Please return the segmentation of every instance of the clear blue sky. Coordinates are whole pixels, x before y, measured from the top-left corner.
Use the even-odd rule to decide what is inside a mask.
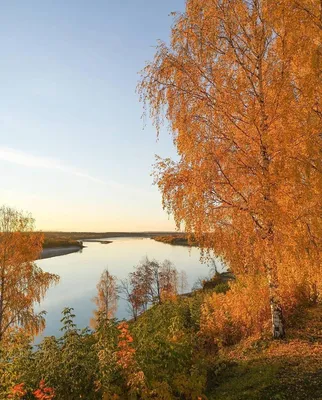
[[[0,203],[30,211],[36,219],[37,228],[45,230],[84,230],[89,231],[134,230],[172,230],[175,226],[162,209],[160,192],[152,184],[151,172],[155,154],[174,157],[175,153],[171,139],[165,132],[157,143],[155,129],[149,123],[143,131],[142,108],[135,90],[139,77],[138,73],[152,57],[158,39],[168,41],[172,19],[170,11],[184,11],[184,0],[67,0],[2,1],[0,19],[0,49],[1,53],[0,74],[0,136],[1,198]]]

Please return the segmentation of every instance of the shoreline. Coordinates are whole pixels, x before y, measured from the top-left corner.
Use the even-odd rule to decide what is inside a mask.
[[[40,256],[37,260],[38,261],[44,259],[45,259],[66,255],[80,251],[84,248],[83,247],[75,246],[72,246],[68,247],[62,247],[48,248],[44,248]]]

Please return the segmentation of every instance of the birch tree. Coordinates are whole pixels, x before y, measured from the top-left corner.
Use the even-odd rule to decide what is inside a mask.
[[[153,61],[143,70],[139,91],[159,132],[162,122],[167,121],[180,161],[159,158],[156,164],[155,179],[163,195],[163,205],[175,218],[178,227],[183,225],[188,233],[193,234],[202,248],[222,257],[235,273],[262,274],[266,276],[272,317],[272,331],[275,338],[284,338],[283,306],[279,291],[280,274],[316,276],[321,273],[321,198],[322,87],[321,80],[322,44],[322,4],[320,0],[187,0],[185,13],[175,16],[170,45],[160,42]]]
[[[94,312],[94,318],[91,322],[91,326],[95,327],[99,316],[109,320],[114,317],[117,310],[117,301],[118,297],[117,290],[116,277],[110,274],[110,272],[106,268],[101,275],[100,279],[97,285],[97,295],[94,299],[97,308]]]

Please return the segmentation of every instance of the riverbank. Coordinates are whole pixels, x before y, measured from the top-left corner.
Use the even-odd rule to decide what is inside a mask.
[[[58,247],[48,248],[44,248],[39,259],[45,259],[60,256],[69,254],[81,251],[84,247],[85,246],[70,246],[68,247]]]
[[[189,240],[186,236],[186,235],[181,234],[177,234],[175,235],[171,235],[155,236],[152,238],[153,240],[167,244],[178,246],[198,247],[198,244],[192,239]]]

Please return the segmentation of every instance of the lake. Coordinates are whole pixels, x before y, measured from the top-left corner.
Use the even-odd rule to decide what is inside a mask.
[[[145,238],[113,238],[101,240],[113,240],[111,244],[103,244],[95,242],[84,242],[85,247],[81,252],[37,261],[38,265],[45,271],[60,275],[60,283],[49,289],[44,300],[38,309],[47,311],[46,320],[46,328],[41,336],[60,335],[61,320],[61,312],[64,307],[73,307],[76,315],[76,323],[80,329],[88,326],[95,306],[92,300],[96,293],[96,286],[104,269],[108,267],[110,273],[118,278],[118,280],[125,279],[142,258],[146,257],[160,261],[168,259],[175,265],[177,269],[186,271],[189,286],[188,292],[199,277],[209,277],[209,266],[200,262],[200,253],[198,249],[181,246],[173,246]],[[119,299],[116,317],[121,319],[130,317],[125,300]]]

